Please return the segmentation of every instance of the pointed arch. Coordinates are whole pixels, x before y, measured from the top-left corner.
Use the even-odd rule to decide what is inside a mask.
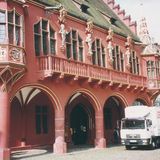
[[[74,98],[72,97],[78,93],[81,94],[84,94],[91,103],[93,106],[96,112],[97,109],[97,111],[101,109],[101,106],[99,101],[97,97],[90,91],[86,89],[82,88],[76,90],[72,93],[71,94],[68,99],[66,103],[66,104],[72,99],[70,98]]]
[[[33,84],[30,84],[22,86],[15,91],[12,96],[10,100],[11,101],[12,101],[16,94],[24,88],[30,87],[28,88],[30,88],[30,92],[29,90],[27,97],[25,98],[25,102],[22,103],[27,103],[30,99],[32,97],[28,97],[28,96],[33,94],[33,92],[34,94],[36,89],[37,92],[41,92],[42,91],[47,94],[50,98],[55,107],[55,109],[60,110],[62,110],[62,107],[59,99],[55,93],[49,88],[43,85],[39,84],[35,84],[37,83]]]

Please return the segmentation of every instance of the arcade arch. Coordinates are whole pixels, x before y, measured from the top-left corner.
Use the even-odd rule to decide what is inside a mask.
[[[53,144],[54,138],[55,140],[54,133],[54,128],[55,124],[54,123],[55,108],[56,101],[54,104],[53,101],[54,101],[48,93],[42,88],[40,88],[36,86],[27,86],[18,90],[13,97],[11,101],[11,122],[10,120],[11,125],[10,130],[12,134],[10,141],[10,146],[13,147],[22,147],[30,145],[48,145]]]
[[[77,145],[87,145],[89,144],[94,145],[95,133],[95,109],[93,106],[95,105],[93,105],[89,96],[81,92],[76,92],[69,100],[66,106],[65,111],[65,133],[65,141],[70,145],[68,146]]]
[[[104,136],[106,139],[106,143],[109,144],[113,144],[115,142],[114,136],[113,132],[114,134],[114,129],[117,128],[119,129],[120,125],[120,121],[124,116],[124,111],[125,105],[121,98],[114,96],[112,96],[110,97],[106,100],[103,110],[104,122]]]

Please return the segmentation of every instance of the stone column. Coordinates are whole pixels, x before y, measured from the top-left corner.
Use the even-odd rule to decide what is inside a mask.
[[[103,114],[103,110],[100,110],[96,112],[95,122],[96,124],[96,132],[95,147],[98,148],[105,148],[106,146],[106,139],[104,137],[104,125]]]
[[[65,117],[64,110],[55,110],[55,142],[53,146],[54,153],[58,154],[62,154],[67,152],[67,147],[66,143],[64,139],[65,139]]]
[[[10,158],[9,140],[9,130],[10,116],[10,112],[9,97],[8,93],[4,91],[4,92],[0,90],[0,160],[9,160]]]

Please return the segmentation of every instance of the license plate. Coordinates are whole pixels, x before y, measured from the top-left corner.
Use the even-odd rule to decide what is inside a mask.
[[[131,143],[133,143],[137,142],[137,140],[130,140]]]

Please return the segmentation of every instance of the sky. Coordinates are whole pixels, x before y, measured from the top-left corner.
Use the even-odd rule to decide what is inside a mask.
[[[131,15],[132,20],[137,21],[138,25],[141,18],[142,20],[142,17],[145,17],[146,19],[147,24],[149,33],[151,38],[153,38],[153,41],[160,44],[160,0],[115,0],[116,4],[120,4],[120,8],[125,10],[126,11],[126,15]]]

